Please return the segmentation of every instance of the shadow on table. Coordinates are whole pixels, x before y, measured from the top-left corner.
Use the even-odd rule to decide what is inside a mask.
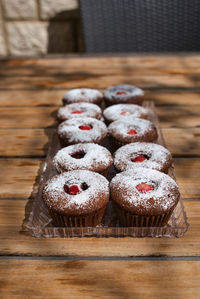
[[[48,139],[47,143],[43,146],[44,157],[42,157],[42,161],[40,163],[33,187],[27,203],[25,207],[25,213],[24,218],[22,224],[22,228],[20,232],[21,233],[27,232],[28,231],[26,227],[31,212],[33,207],[34,198],[36,197],[38,190],[38,189],[40,182],[41,175],[43,171],[45,161],[48,150],[52,140],[52,137],[55,131],[55,127],[57,123],[56,117],[57,113],[57,108],[55,108],[55,109],[51,114],[52,118],[54,119],[54,122],[51,126],[44,128],[44,132]]]

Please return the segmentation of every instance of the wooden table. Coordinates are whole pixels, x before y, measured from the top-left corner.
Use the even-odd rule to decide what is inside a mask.
[[[0,255],[1,272],[0,277],[1,298],[120,298],[164,298],[187,299],[200,298],[200,158],[200,82],[200,55],[192,56],[130,56],[116,57],[74,57],[1,61],[0,68],[0,185]],[[103,89],[110,85],[124,82],[137,85],[145,90],[148,99],[155,101],[162,128],[167,145],[174,158],[177,179],[180,186],[185,208],[189,218],[190,228],[184,237],[175,239],[163,238],[104,238],[38,239],[31,237],[28,233],[23,231],[22,224],[29,211],[37,188],[41,166],[44,160],[55,123],[55,111],[61,103],[61,99],[66,90],[77,87],[87,87]]]

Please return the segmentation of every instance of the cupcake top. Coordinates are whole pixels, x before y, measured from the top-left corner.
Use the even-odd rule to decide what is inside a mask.
[[[73,170],[75,171],[65,172],[48,180],[44,187],[43,192],[43,199],[45,203],[49,209],[61,214],[74,215],[86,215],[90,213],[94,212],[100,209],[108,203],[109,197],[109,183],[106,178],[101,175],[97,173],[86,170]]]
[[[99,119],[101,118],[102,114],[100,107],[94,104],[88,103],[83,103],[85,102],[81,103],[76,103],[70,104],[66,106],[62,107],[58,109],[57,117],[59,121],[64,121],[73,118],[78,118],[89,117]]]
[[[86,102],[99,104],[102,101],[103,97],[102,93],[96,89],[84,88],[76,88],[78,89],[73,89],[67,92],[63,97],[63,101],[64,105],[74,103]]]
[[[112,198],[119,206],[133,214],[140,215],[157,215],[165,213],[169,211],[174,208],[178,201],[180,197],[179,189],[176,183],[172,178],[165,174],[161,172],[154,170],[140,167],[135,170],[131,169],[116,175],[111,182],[111,194]]]
[[[137,87],[131,85],[125,84],[119,84],[121,85],[112,86],[106,89],[104,93],[104,97],[111,103],[127,103],[132,99],[141,98],[141,100],[144,96],[144,94],[143,90]]]
[[[119,142],[124,143],[130,143],[140,141],[152,142],[152,141],[156,140],[157,136],[157,132],[156,128],[153,123],[147,120],[131,117],[129,119],[123,120],[118,120],[111,123],[108,127],[108,133],[113,137]]]
[[[66,144],[87,143],[90,142],[96,143],[99,143],[106,137],[107,133],[107,128],[105,124],[101,121],[93,118],[86,117],[84,118],[75,118],[62,122],[58,127],[57,131],[60,138],[65,141]]]
[[[148,117],[148,113],[147,109],[144,108],[137,105],[131,104],[116,104],[118,105],[113,105],[105,109],[103,113],[104,116],[107,121],[112,122],[116,120],[125,120],[131,118],[129,117],[142,118],[146,118]]]
[[[160,145],[152,143],[140,142],[134,142],[136,143],[131,143],[123,146],[116,151],[114,155],[114,165],[118,170],[123,171],[130,169],[135,169],[141,167],[145,167],[153,169],[164,172],[171,166],[172,162],[172,158],[170,153],[167,149]]]
[[[91,143],[86,143],[82,144],[77,144],[66,147],[58,151],[53,160],[53,163],[56,168],[58,172],[69,171],[79,169],[84,169],[99,172],[101,172],[107,168],[111,165],[113,160],[110,152],[104,147],[97,144]]]

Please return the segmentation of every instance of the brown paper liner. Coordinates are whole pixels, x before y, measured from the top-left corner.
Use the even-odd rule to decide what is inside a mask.
[[[126,211],[121,208],[115,203],[115,205],[114,205],[121,225],[125,227],[160,227],[165,226],[168,222],[172,214],[173,210],[170,210],[169,212],[159,215],[152,215],[148,216],[144,215],[136,215],[129,213],[131,212]]]
[[[99,210],[89,215],[79,216],[71,216],[60,214],[57,213],[53,211],[49,211],[54,225],[58,227],[95,227],[99,224],[100,224],[103,217],[106,206],[104,206]]]

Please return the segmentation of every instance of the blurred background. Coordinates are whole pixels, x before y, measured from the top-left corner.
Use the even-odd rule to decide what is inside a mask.
[[[36,57],[51,54],[79,53],[84,52],[92,53],[97,52],[101,53],[106,52],[178,52],[200,51],[200,38],[199,34],[200,30],[200,4],[199,0],[78,0],[0,0],[0,57],[22,57],[29,56]]]
[[[54,53],[75,53],[83,51],[82,37],[81,32],[80,19],[78,9],[78,0],[0,0],[0,56],[4,57],[11,56],[39,56]]]

